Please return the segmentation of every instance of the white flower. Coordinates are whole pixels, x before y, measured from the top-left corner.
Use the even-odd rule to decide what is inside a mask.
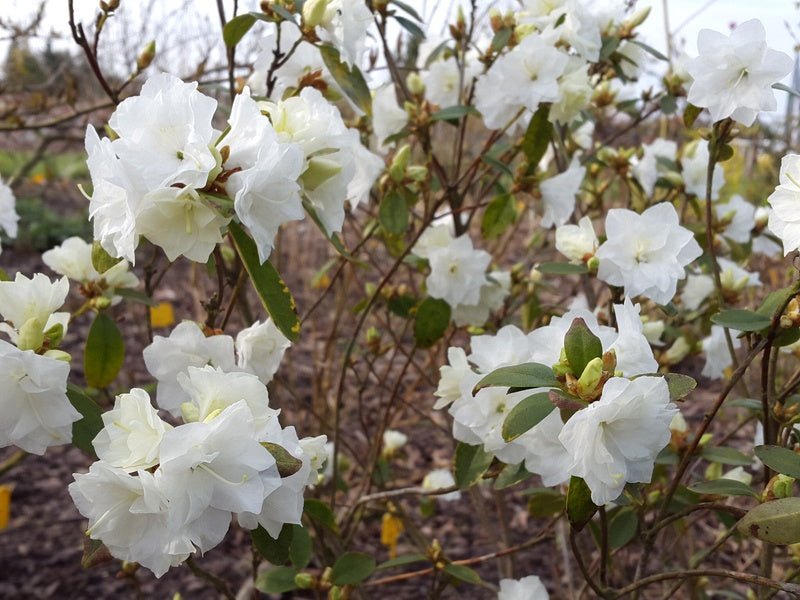
[[[514,441],[524,447],[524,463],[527,470],[540,476],[544,485],[548,487],[563,483],[569,479],[570,456],[559,438],[563,425],[559,410],[554,409],[542,420],[530,430]]]
[[[402,432],[390,429],[386,429],[383,434],[383,447],[386,452],[392,453],[398,450],[404,446],[408,440],[408,436],[402,433]]]
[[[518,580],[510,579],[500,579],[499,586],[500,584],[497,600],[549,600],[549,595],[545,587],[542,583],[538,576],[531,575]]]
[[[36,354],[30,350],[23,351],[0,339],[0,428],[0,447],[15,445],[28,452],[40,455],[50,446],[66,444],[72,442],[72,423],[83,418],[69,401],[66,392],[69,363]]]
[[[322,41],[330,43],[338,49],[341,56],[341,60],[349,66],[358,66],[366,49],[366,34],[373,20],[372,13],[363,0],[328,0],[322,23],[316,27],[316,33]]]
[[[555,233],[555,239],[556,249],[565,256],[572,262],[581,263],[586,261],[593,256],[597,249],[599,242],[595,233],[591,220],[588,216],[584,216],[579,221],[577,226],[571,224],[558,226]]]
[[[217,101],[197,91],[197,83],[185,83],[176,77],[163,73],[151,77],[146,81],[139,95],[125,99],[117,107],[108,124],[119,137],[111,143],[114,152],[127,165],[138,172],[150,189],[180,184],[195,188],[205,187],[209,173],[216,167],[216,160],[210,149],[214,141],[213,116],[217,106]]]
[[[438,105],[441,109],[461,104],[461,93],[470,87],[474,78],[478,76],[482,70],[481,65],[474,56],[468,54],[462,77],[461,69],[454,55],[442,60],[434,61],[427,70],[422,73],[421,78],[425,86],[425,96],[432,103]]]
[[[698,57],[690,61],[685,68],[694,80],[688,92],[688,102],[696,106],[708,108],[714,122],[730,117],[746,126],[751,126],[760,111],[777,111],[777,104],[771,85],[778,82],[792,70],[793,60],[784,53],[767,48],[765,28],[757,18],[740,24],[729,36],[707,29],[702,29],[698,36]]]
[[[480,373],[486,374],[500,367],[516,365],[528,361],[530,353],[528,336],[514,325],[506,325],[492,335],[485,335],[473,336],[470,341],[472,352],[469,356],[469,361],[475,365]]]
[[[653,373],[657,371],[658,364],[654,357],[648,341],[643,332],[644,328],[640,316],[641,305],[633,305],[630,299],[626,297],[623,304],[614,304],[614,312],[616,317],[619,335],[610,348],[615,351],[617,362],[616,370],[629,377],[645,373]]]
[[[13,238],[17,237],[19,216],[16,211],[16,200],[10,187],[0,179],[0,227],[5,232],[8,237]]]
[[[738,195],[734,195],[727,203],[719,203],[714,205],[715,215],[718,220],[729,220],[722,235],[738,243],[745,244],[750,241],[751,233],[755,223],[755,216],[756,208],[749,202]]]
[[[461,304],[477,304],[480,299],[480,290],[486,279],[485,271],[491,260],[490,255],[484,251],[474,249],[472,242],[468,234],[464,234],[450,242],[446,247],[432,251],[429,255],[429,260],[431,272],[426,279],[426,284],[431,297],[444,299],[452,307]]]
[[[659,340],[664,333],[666,325],[663,320],[659,320],[653,321],[649,320],[643,322],[643,326],[642,333],[650,344],[656,346],[660,346],[664,344]]]
[[[137,232],[164,250],[168,260],[173,261],[182,255],[193,261],[205,263],[216,246],[223,240],[221,230],[230,220],[220,215],[215,209],[205,202],[197,191],[189,187],[180,188],[166,187],[148,193],[143,199],[137,219]]]
[[[590,101],[593,90],[588,73],[588,64],[576,57],[571,57],[563,75],[559,79],[559,99],[552,104],[549,115],[550,121],[567,124],[577,117]]]
[[[346,197],[352,207],[358,206],[361,202],[368,201],[370,192],[378,177],[382,173],[386,166],[384,159],[379,155],[372,152],[360,142],[360,136],[356,130],[349,129],[347,135],[351,141],[350,148],[354,155],[355,167],[355,173],[347,185]]]
[[[394,86],[389,83],[380,87],[373,92],[373,116],[372,121],[373,131],[377,140],[377,147],[383,149],[387,146],[386,138],[402,130],[409,118],[407,113],[397,103]]]
[[[650,482],[656,456],[670,440],[669,425],[677,409],[670,401],[668,388],[664,378],[643,376],[633,380],[613,377],[606,382],[600,399],[574,414],[564,426],[559,438],[572,459],[569,473],[584,479],[591,491],[592,502],[601,506],[616,499],[621,493],[626,483]]]
[[[716,325],[712,325],[710,335],[702,340],[702,349],[706,356],[706,360],[701,374],[711,379],[719,379],[723,378],[725,372],[732,364],[732,359],[723,327]],[[741,340],[734,336],[731,336],[734,350],[741,346]]]
[[[42,260],[53,271],[77,282],[86,283],[100,283],[102,288],[107,288],[108,295],[112,295],[115,289],[136,287],[139,282],[138,278],[129,271],[129,262],[123,259],[101,274],[94,268],[92,260],[92,246],[80,237],[74,236],[64,240],[61,244],[43,253]]]
[[[488,71],[479,77],[475,86],[475,106],[481,113],[488,129],[500,129],[509,123],[522,108],[534,112],[542,102],[554,102],[560,100],[558,79],[563,73],[569,60],[569,56],[555,47],[552,39],[533,33],[526,37],[513,49],[496,60]],[[518,119],[510,130],[511,134],[521,124]],[[513,80],[514,86],[506,85]]]
[[[52,327],[60,325],[65,333],[69,319],[69,312],[54,312],[63,305],[69,290],[69,282],[65,276],[53,282],[45,275],[36,272],[31,279],[18,272],[13,281],[0,281],[0,314],[7,323],[0,324],[0,331],[6,332],[12,341],[24,349],[28,349],[30,340],[41,341],[39,336]],[[39,345],[34,344],[33,350],[38,350]]]
[[[140,388],[132,388],[129,393],[117,395],[113,409],[102,413],[104,427],[93,440],[93,445],[99,459],[111,466],[130,472],[149,469],[159,463],[159,450],[162,437],[172,427],[161,419],[156,410],[152,407],[148,393]]]
[[[331,460],[331,453],[332,445],[328,443],[326,435],[322,435],[314,437],[307,437],[299,440],[299,444],[304,454],[308,459],[310,470],[309,478],[307,484],[312,485],[324,480],[329,467],[332,467]]]
[[[782,158],[779,183],[774,192],[769,196],[768,201],[773,210],[769,215],[768,227],[771,232],[782,241],[785,256],[800,247],[800,155],[794,154],[788,154]]]
[[[438,410],[447,406],[457,399],[461,397],[461,386],[466,377],[472,376],[476,384],[480,377],[472,371],[468,363],[466,355],[463,349],[459,347],[450,347],[448,350],[448,364],[439,368],[440,376],[440,380],[437,389],[434,394],[438,398],[433,408]]]
[[[658,177],[666,171],[665,167],[660,164],[658,158],[666,159],[671,161],[675,159],[677,152],[677,145],[675,141],[658,138],[649,144],[643,144],[643,155],[641,159],[633,161],[633,165],[632,172],[641,185],[647,196],[651,196],[653,194]]]
[[[684,267],[703,253],[690,231],[680,226],[678,216],[672,203],[661,203],[647,209],[641,215],[626,209],[612,209],[608,211],[606,221],[607,240],[597,249],[596,256],[600,259],[598,278],[612,285],[624,286],[626,295],[630,297],[642,295],[662,304],[668,303],[675,294],[678,280],[685,278]]]
[[[449,488],[455,486],[455,481],[453,476],[449,469],[435,469],[426,474],[421,485],[424,489],[434,491]],[[444,501],[456,501],[460,499],[461,497],[460,491],[456,490],[447,493],[434,496],[438,499]]]
[[[686,421],[684,417],[681,412],[676,412],[671,421],[669,427],[672,432],[684,433],[688,431],[688,426]]]
[[[460,327],[468,325],[481,326],[485,324],[489,317],[491,312],[500,309],[510,292],[511,280],[511,272],[499,271],[493,271],[488,274],[486,282],[480,287],[480,297],[478,303],[474,305],[462,304],[453,307],[452,318],[455,324]]]
[[[572,139],[582,149],[587,150],[592,146],[595,128],[594,122],[590,120],[587,120],[572,132]]]
[[[146,471],[140,471],[136,477],[103,462],[94,462],[87,474],[74,474],[75,481],[69,485],[69,492],[80,513],[89,520],[88,536],[93,539],[102,541],[112,555],[118,559],[138,563],[149,569],[159,578],[171,567],[181,564],[196,549],[183,529],[183,523],[171,512],[169,501],[161,488],[157,477]]]
[[[177,376],[179,384],[191,399],[181,405],[181,412],[185,422],[208,422],[228,407],[240,401],[245,402],[252,416],[252,422],[257,439],[262,440],[275,425],[279,412],[269,407],[269,398],[266,386],[254,375],[241,372],[226,372],[221,369],[207,365],[201,368],[191,366]]]
[[[528,346],[531,353],[529,358],[522,362],[535,362],[550,366],[559,362],[561,351],[564,345],[564,337],[576,318],[582,318],[590,331],[600,339],[604,351],[608,350],[616,339],[618,335],[616,331],[610,327],[599,325],[597,318],[594,314],[585,309],[571,309],[561,317],[552,317],[548,325],[535,329],[528,334]]]
[[[255,375],[265,384],[271,381],[280,364],[286,350],[290,347],[291,343],[276,326],[272,320],[268,318],[262,324],[259,320],[251,326],[240,331],[235,340],[235,346],[237,353],[237,364],[242,370]]]
[[[751,273],[744,269],[734,262],[721,256],[718,260],[720,271],[720,278],[723,289],[736,292],[741,290],[749,286],[759,286],[761,283],[758,273]]]
[[[199,326],[193,322],[185,321],[175,327],[169,337],[155,336],[153,342],[143,350],[144,361],[149,372],[158,380],[157,395],[157,402],[160,408],[170,411],[174,416],[180,416],[180,406],[191,399],[178,382],[178,374],[187,371],[188,367],[201,367],[208,365],[220,368],[224,371],[236,371],[233,338],[226,335],[205,336]]]
[[[421,234],[413,248],[413,253],[422,258],[429,259],[434,251],[447,248],[454,238],[454,225],[451,219],[449,222],[438,223],[434,222]]]
[[[714,291],[714,281],[712,276],[703,274],[699,275],[693,275],[689,274],[687,278],[681,294],[681,302],[686,309],[692,311],[697,310],[705,299],[709,297]]]
[[[707,142],[701,141],[696,143],[692,154],[684,153],[682,160],[682,174],[687,193],[696,195],[700,200],[705,200],[706,194],[707,173],[709,156]],[[712,201],[719,196],[720,190],[724,184],[724,171],[718,162],[713,169],[711,197]]]
[[[575,208],[575,199],[587,170],[574,158],[572,163],[567,170],[548,179],[540,184],[544,212],[541,225],[546,228],[564,225],[572,214]]]

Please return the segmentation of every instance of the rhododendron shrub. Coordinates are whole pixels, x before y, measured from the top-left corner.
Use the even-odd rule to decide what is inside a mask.
[[[773,119],[792,60],[770,44],[758,19],[739,23],[728,35],[703,29],[693,58],[666,56],[639,34],[649,11],[623,2],[527,1],[510,11],[457,11],[442,36],[407,3],[351,0],[262,3],[257,12],[220,14],[228,77],[223,88],[154,69],[155,48],[148,46],[123,86],[103,76],[95,42],[120,3],[102,3],[92,45],[70,9],[72,32],[111,103],[105,119],[95,112],[82,130],[88,179],[81,185],[94,238],[68,237],[42,254],[43,273],[12,272],[0,284],[0,447],[15,447],[0,472],[25,472],[24,456],[71,444],[86,453],[85,464],[64,484],[86,527],[86,565],[115,559],[127,577],[139,566],[158,577],[184,567],[229,598],[288,592],[301,597],[354,598],[422,582],[428,598],[467,596],[481,587],[501,599],[580,597],[622,598],[655,592],[764,597],[777,591],[800,597],[793,561],[800,538],[800,500],[795,494],[800,326],[800,156],[773,142],[774,169],[759,125]],[[234,529],[250,538],[252,576],[237,593],[231,573],[210,573],[196,561],[227,540]],[[485,526],[493,549],[464,555],[429,523],[438,512],[454,529]],[[159,322],[165,281],[193,296],[196,310]],[[11,186],[0,186],[0,228],[11,241],[21,225]],[[126,346],[143,366],[133,386],[122,376]],[[406,469],[411,451],[423,454],[422,462]],[[149,323],[131,327],[144,307]],[[501,578],[484,565],[498,559]]]

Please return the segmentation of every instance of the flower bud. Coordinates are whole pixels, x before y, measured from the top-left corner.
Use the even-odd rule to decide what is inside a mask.
[[[47,341],[50,348],[54,348],[60,344],[63,339],[64,335],[64,327],[62,323],[56,323],[53,325],[44,332],[44,337]]]
[[[577,391],[580,398],[589,398],[595,395],[598,386],[601,382],[603,371],[603,359],[597,356],[587,364],[577,383]]]
[[[328,5],[328,0],[307,0],[303,5],[302,12],[303,26],[308,29],[313,29],[319,25],[324,21],[325,15]]]
[[[600,260],[596,256],[592,256],[586,263],[590,274],[596,274],[599,268]]]
[[[651,6],[646,6],[633,13],[629,20],[627,24],[630,29],[632,29],[642,24],[648,17],[651,11]]]
[[[409,90],[413,95],[418,96],[422,96],[425,91],[425,85],[419,74],[415,72],[410,72],[406,79],[406,84]]]
[[[410,145],[404,144],[396,153],[389,168],[389,172],[390,176],[395,182],[399,182],[403,180],[405,176],[405,172],[410,159],[411,149]]]
[[[107,297],[103,296],[98,296],[92,299],[91,303],[94,308],[98,310],[102,310],[110,307],[111,303],[111,299]]]
[[[411,181],[419,182],[424,181],[428,175],[428,171],[427,167],[420,165],[413,165],[408,167],[406,174]]]
[[[71,356],[69,353],[56,349],[52,349],[54,350],[49,350],[44,353],[44,356],[51,358],[55,360],[60,360],[67,363],[71,362]]]
[[[340,164],[332,160],[321,157],[310,158],[307,168],[300,177],[306,190],[312,191],[341,172],[342,168]]]
[[[309,573],[301,572],[296,574],[294,581],[295,585],[300,589],[312,589],[314,582],[313,576]]]
[[[663,354],[663,361],[669,365],[674,365],[682,361],[691,352],[691,347],[684,336],[677,338],[670,348]]]
[[[147,68],[152,62],[156,54],[156,44],[154,40],[148,43],[137,58],[136,63],[137,71],[141,72]]]
[[[34,318],[29,319],[20,327],[17,341],[17,345],[20,350],[38,350],[43,345],[44,339],[44,324],[40,319]]]

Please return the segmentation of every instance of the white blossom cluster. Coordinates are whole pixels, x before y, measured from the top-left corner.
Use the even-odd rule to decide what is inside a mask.
[[[0,229],[10,238],[17,238],[19,217],[16,210],[16,199],[12,190],[7,184],[0,179]]]
[[[81,514],[89,519],[88,536],[103,542],[115,558],[138,562],[160,576],[196,551],[205,552],[222,542],[233,517],[248,530],[261,526],[276,539],[284,523],[300,524],[305,486],[316,483],[327,456],[324,437],[299,439],[293,427],[281,427],[278,418],[280,411],[270,407],[266,384],[246,368],[271,377],[288,343],[269,321],[242,331],[236,341],[240,363],[234,364],[234,340],[228,336],[205,337],[197,324],[185,322],[177,326],[169,338],[159,338],[144,351],[148,367],[158,379],[158,405],[182,417],[182,424],[173,427],[159,416],[146,391],[136,388],[117,397],[113,410],[103,413],[103,428],[93,441],[98,458],[86,474],[78,474],[68,489]],[[252,360],[260,366],[253,370]]]
[[[453,435],[457,440],[482,447],[507,464],[524,463],[527,470],[540,475],[545,485],[550,486],[565,482],[573,475],[585,478],[596,504],[604,504],[618,498],[626,482],[649,482],[656,454],[669,442],[669,423],[678,409],[671,403],[665,380],[645,374],[655,373],[658,367],[644,332],[639,306],[626,299],[624,303],[614,306],[618,326],[617,330],[599,324],[593,313],[580,309],[574,309],[527,334],[511,324],[501,328],[496,334],[471,337],[469,357],[459,346],[448,349],[449,364],[442,367],[435,408],[448,408],[453,418]],[[617,361],[615,375],[605,383],[600,398],[579,410],[565,424],[558,410],[554,410],[533,428],[513,441],[507,443],[502,436],[502,424],[513,407],[538,390],[511,392],[505,387],[484,387],[473,394],[473,389],[482,377],[498,368],[531,362],[552,366],[559,363],[566,333],[576,318],[582,318],[590,330],[600,339],[604,352],[613,351]]]
[[[170,261],[182,256],[204,263],[222,238],[223,229],[234,217],[251,230],[262,262],[267,260],[280,225],[304,218],[305,208],[314,212],[328,233],[341,230],[346,199],[356,205],[369,191],[384,162],[361,145],[357,131],[346,128],[337,109],[314,88],[305,88],[298,96],[274,103],[256,103],[247,89],[235,98],[225,132],[215,130],[212,123],[218,103],[197,90],[197,84],[185,83],[166,73],[149,78],[138,95],[122,101],[108,122],[114,137],[100,139],[92,127],[87,128],[86,145],[93,190],[89,210],[94,226],[94,236],[109,254],[135,262],[135,248],[141,236],[163,249]]]

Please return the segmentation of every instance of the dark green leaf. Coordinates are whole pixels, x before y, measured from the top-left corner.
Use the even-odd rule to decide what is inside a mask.
[[[465,489],[471,486],[481,479],[482,475],[487,471],[493,460],[493,455],[485,452],[481,446],[474,446],[459,442],[456,449],[454,461],[454,479],[459,488]]]
[[[415,305],[417,301],[415,297],[407,294],[390,297],[387,303],[389,310],[393,313],[401,317],[406,318],[409,316],[411,310]]]
[[[522,141],[522,149],[527,159],[531,171],[535,170],[545,153],[552,136],[552,125],[549,120],[549,105],[541,105],[531,119]]]
[[[517,484],[531,476],[532,474],[526,470],[523,463],[516,465],[506,465],[495,480],[494,488],[498,490],[507,488]]]
[[[769,318],[770,320],[776,315],[777,311],[787,303],[797,292],[796,286],[790,286],[770,292],[762,302],[756,311],[759,314]]]
[[[282,594],[296,589],[295,578],[298,574],[298,570],[292,567],[281,566],[261,572],[256,579],[255,586],[259,591],[265,594]]]
[[[683,119],[684,124],[687,128],[691,129],[697,119],[701,113],[703,109],[691,104],[687,104],[686,108],[684,112]]]
[[[529,495],[528,504],[528,511],[531,516],[538,518],[555,515],[563,511],[565,507],[565,497],[557,491],[549,488],[536,488],[525,492],[525,495]]]
[[[311,498],[307,498],[304,503],[304,513],[314,521],[330,530],[334,532],[338,532],[338,528],[335,519],[334,515],[329,505],[317,499]]]
[[[471,106],[456,105],[454,106],[447,107],[434,113],[430,117],[430,121],[446,120],[444,121],[456,120],[460,119],[466,115],[471,114],[477,114],[477,110]]]
[[[289,549],[289,558],[293,566],[299,569],[305,568],[310,562],[312,551],[312,544],[310,536],[307,530],[300,525],[295,524],[291,525],[292,533],[291,543]]]
[[[668,373],[663,376],[667,383],[671,401],[678,401],[685,397],[696,388],[697,382],[691,377],[686,375],[675,373]]]
[[[759,331],[770,326],[771,319],[754,311],[739,309],[729,309],[716,314],[711,317],[711,321],[718,325],[739,331],[746,331],[750,332]]]
[[[706,460],[726,465],[737,466],[749,466],[752,462],[752,458],[733,448],[716,446],[702,448],[701,456]]]
[[[444,566],[444,572],[458,580],[471,584],[481,584],[481,578],[477,572],[466,566],[449,563]]]
[[[424,554],[411,554],[409,555],[405,555],[389,560],[378,565],[376,570],[383,570],[420,562],[423,562],[429,560]]]
[[[664,54],[652,47],[637,39],[633,39],[628,41],[639,46],[647,52],[659,60],[669,62],[669,59]]]
[[[374,557],[365,553],[357,552],[347,552],[340,556],[335,563],[331,575],[331,581],[336,585],[357,585],[369,577],[376,570],[376,562]]]
[[[532,395],[524,399],[511,410],[504,420],[502,428],[502,435],[505,441],[510,442],[519,437],[534,427],[552,412],[555,407],[551,401],[547,392]]]
[[[502,235],[517,218],[516,202],[514,196],[508,193],[504,193],[497,196],[490,201],[485,210],[481,224],[481,230],[482,234],[485,239],[494,239]]]
[[[599,338],[592,333],[582,318],[575,318],[572,323],[564,338],[564,348],[567,360],[573,373],[576,377],[580,377],[584,371],[589,362],[596,358],[601,358],[603,354],[602,344]]]
[[[82,415],[81,419],[72,424],[72,444],[91,456],[96,457],[92,441],[104,426],[101,408],[79,388],[70,384],[67,390],[67,397],[74,408]]]
[[[360,70],[354,65],[350,67],[341,61],[339,51],[331,45],[325,44],[318,47],[326,67],[334,79],[348,97],[368,116],[372,116],[372,100],[370,91]]]
[[[499,368],[483,377],[475,387],[475,391],[485,387],[496,386],[527,389],[538,388],[554,388],[560,385],[551,368],[538,363],[525,363],[523,364]]]
[[[98,241],[94,241],[92,244],[91,255],[92,264],[95,270],[101,275],[122,260],[122,258],[114,258],[106,251]]]
[[[758,497],[758,495],[747,485],[740,481],[722,478],[709,481],[701,482],[688,486],[691,491],[705,495],[740,496]]]
[[[256,21],[256,17],[248,12],[235,17],[226,23],[223,29],[223,39],[227,47],[231,48],[236,46],[242,38],[252,27]]]
[[[792,497],[768,502],[757,506],[747,513],[737,525],[737,529],[744,535],[749,535],[773,544],[786,545],[800,542],[800,498]]]
[[[485,163],[502,172],[508,176],[513,178],[514,174],[512,170],[505,164],[496,158],[490,155],[481,155],[481,160]]]
[[[630,507],[623,507],[610,519],[608,527],[609,528],[608,539],[609,544],[612,549],[617,549],[623,547],[635,537],[638,527],[638,519],[634,510]]]
[[[272,456],[275,459],[279,475],[282,477],[288,477],[299,471],[302,466],[302,461],[298,459],[291,454],[284,447],[272,442],[262,442],[261,444]]]
[[[431,346],[442,337],[449,324],[451,316],[451,308],[444,300],[427,297],[421,304],[417,310],[414,326],[414,336],[418,347],[427,348]]]
[[[761,445],[755,447],[755,454],[765,465],[774,471],[791,477],[800,479],[800,456],[791,450],[781,447],[769,445]]]
[[[570,480],[566,501],[567,515],[570,523],[575,530],[580,531],[591,519],[598,508],[591,500],[591,492],[585,481],[581,478],[572,476]]]
[[[293,536],[293,529],[291,524],[284,524],[277,539],[273,538],[261,525],[251,531],[251,538],[253,545],[261,556],[270,563],[277,566],[285,564],[289,559],[289,551]]]
[[[588,269],[585,264],[564,263],[556,262],[547,262],[545,263],[541,263],[536,266],[536,270],[544,274],[562,275],[583,274],[588,273]]]
[[[424,40],[426,36],[423,30],[415,23],[409,19],[406,18],[399,15],[395,15],[394,17],[399,24],[405,29],[415,38],[420,40]]]
[[[255,242],[250,238],[238,224],[231,222],[228,227],[239,255],[250,277],[252,283],[260,299],[280,331],[291,341],[297,341],[299,334],[300,324],[294,299],[290,291],[272,264],[268,261],[261,264]]]
[[[118,288],[114,290],[114,296],[121,296],[122,298],[150,306],[154,306],[156,303],[148,296],[143,292],[142,292],[128,288]]]
[[[397,6],[409,14],[413,17],[419,22],[423,22],[423,19],[415,9],[406,3],[399,0],[391,0],[390,3]]]
[[[125,351],[123,339],[115,322],[104,313],[98,313],[91,327],[87,336],[84,360],[84,373],[88,385],[97,388],[105,388],[113,382],[120,370],[124,361]]]
[[[406,200],[395,190],[391,190],[382,198],[379,208],[379,221],[387,232],[397,235],[403,234],[407,230],[409,222],[409,210]]]

